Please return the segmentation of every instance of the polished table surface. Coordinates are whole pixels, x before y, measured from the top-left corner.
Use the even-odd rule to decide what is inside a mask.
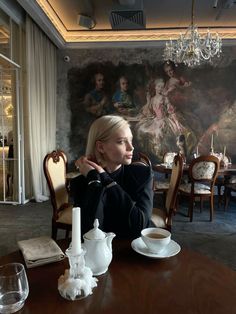
[[[27,270],[30,291],[24,307],[17,313],[24,314],[80,314],[85,313],[130,314],[134,313],[173,314],[203,313],[216,314],[225,314],[236,313],[236,272],[198,253],[182,248],[179,254],[168,259],[161,260],[148,258],[133,251],[130,245],[130,241],[113,239],[113,259],[108,270],[104,275],[98,276],[98,287],[94,288],[93,294],[81,300],[75,301],[68,301],[61,297],[57,289],[57,280],[68,266],[67,259],[59,262],[33,268]],[[22,254],[18,251],[0,258],[0,265],[10,262],[23,262]],[[63,250],[68,247],[68,243],[64,241],[59,243]]]

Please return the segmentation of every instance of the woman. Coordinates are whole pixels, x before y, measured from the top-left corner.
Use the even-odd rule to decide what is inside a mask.
[[[117,236],[124,237],[135,237],[139,236],[142,229],[149,226],[153,205],[153,193],[152,189],[153,175],[150,167],[140,164],[131,164],[133,155],[132,136],[131,130],[127,121],[120,116],[106,115],[95,120],[91,126],[89,131],[86,151],[86,155],[79,158],[74,164],[79,168],[81,175],[71,181],[71,189],[75,205],[81,207],[82,233],[83,234],[93,227],[94,218],[99,218],[100,228],[106,232],[113,231]]]

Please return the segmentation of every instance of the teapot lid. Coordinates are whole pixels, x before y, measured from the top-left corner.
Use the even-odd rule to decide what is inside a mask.
[[[97,240],[104,239],[106,236],[104,232],[97,227],[99,227],[99,223],[98,219],[95,219],[94,222],[94,228],[89,231],[85,234],[84,235],[85,238],[91,240]]]

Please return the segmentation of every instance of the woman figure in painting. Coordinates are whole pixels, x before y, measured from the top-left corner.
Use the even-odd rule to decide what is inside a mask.
[[[108,112],[109,106],[109,100],[104,90],[104,83],[105,85],[104,75],[101,73],[97,73],[94,75],[95,87],[95,88],[87,94],[85,95],[84,102],[85,106],[85,110],[91,114],[96,117],[98,117]]]
[[[153,206],[153,193],[152,188],[153,176],[151,167],[138,164],[131,164],[134,148],[132,144],[132,135],[130,127],[127,121],[120,116],[106,115],[95,120],[91,126],[89,131],[87,143],[86,154],[78,159],[75,164],[79,169],[81,175],[75,178],[71,182],[71,190],[74,200],[74,204],[81,207],[81,216],[82,222],[81,226],[83,234],[93,227],[94,218],[98,218],[101,230],[115,232],[117,236],[130,238],[139,236],[142,229],[152,225],[150,220]]]
[[[112,98],[112,102],[118,113],[126,115],[135,111],[135,105],[131,95],[130,96],[129,89],[129,84],[128,80],[125,76],[121,76],[119,79],[119,88],[114,94]]]
[[[147,134],[149,134],[149,141],[152,136],[153,154],[161,159],[165,151],[173,150],[173,145],[176,146],[176,141],[175,143],[176,136],[181,134],[186,130],[180,122],[179,122],[173,106],[170,103],[167,96],[163,94],[165,84],[163,79],[161,78],[155,80],[154,84],[155,88],[155,96],[147,98],[147,104],[143,108],[141,114],[140,121],[137,125],[137,133],[139,138],[143,143]]]
[[[171,92],[177,88],[186,87],[187,87],[191,86],[191,82],[187,81],[184,77],[177,75],[176,70],[175,72],[174,64],[169,62],[168,64],[168,62],[164,64],[164,71],[168,78],[168,79],[166,82],[165,87],[163,92],[166,96],[167,95]]]

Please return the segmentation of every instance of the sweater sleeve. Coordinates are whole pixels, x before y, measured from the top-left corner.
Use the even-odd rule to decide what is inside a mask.
[[[106,187],[104,194],[106,203],[110,205],[108,210],[105,214],[105,218],[106,229],[113,231],[119,236],[128,236],[135,237],[140,236],[141,230],[149,226],[153,207],[153,176],[151,168],[149,167],[138,165],[134,170],[135,174],[133,173],[126,174],[127,179],[126,184],[122,187],[122,185],[109,183]]]
[[[98,218],[102,221],[103,217],[97,217],[97,213],[102,193],[103,193],[103,188],[100,177],[99,173],[95,170],[91,170],[86,177],[81,175],[72,180],[70,185],[71,193],[74,202],[74,206],[79,206],[81,209],[81,233],[82,235],[92,228],[93,228],[94,218]]]

